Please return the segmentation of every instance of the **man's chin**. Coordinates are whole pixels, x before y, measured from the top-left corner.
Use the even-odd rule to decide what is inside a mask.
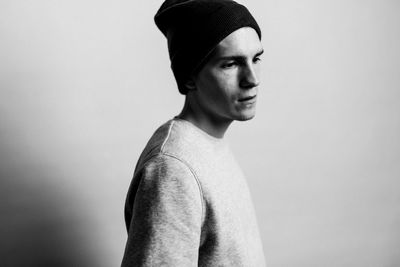
[[[255,113],[254,112],[250,114],[242,114],[235,119],[238,121],[247,121],[253,119],[255,117]]]

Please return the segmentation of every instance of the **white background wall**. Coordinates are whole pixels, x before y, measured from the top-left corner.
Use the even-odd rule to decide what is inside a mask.
[[[2,266],[119,266],[126,238],[123,216],[124,200],[136,160],[149,137],[157,126],[178,113],[183,103],[183,97],[178,94],[169,65],[166,42],[153,23],[153,16],[162,1],[48,0],[15,0],[0,2],[0,231],[0,255]],[[271,267],[348,266],[400,266],[400,2],[393,0],[356,0],[316,1],[273,0],[265,1],[250,0],[245,2],[263,28],[264,66],[257,116],[250,122],[233,124],[228,137],[247,176],[255,203],[268,263]]]

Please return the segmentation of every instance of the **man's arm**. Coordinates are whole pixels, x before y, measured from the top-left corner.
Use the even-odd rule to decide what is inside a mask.
[[[122,263],[122,267],[139,266],[197,266],[202,220],[202,198],[198,184],[193,174],[187,165],[175,158],[163,154],[150,160],[141,172],[141,178],[134,201],[132,218],[128,233],[128,238]]]

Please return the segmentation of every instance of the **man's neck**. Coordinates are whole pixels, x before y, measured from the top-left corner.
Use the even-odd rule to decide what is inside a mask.
[[[209,114],[205,114],[188,103],[188,101],[186,98],[185,104],[182,111],[177,117],[185,120],[190,122],[208,134],[217,138],[223,138],[228,128],[232,122],[232,120],[225,120],[213,117]]]

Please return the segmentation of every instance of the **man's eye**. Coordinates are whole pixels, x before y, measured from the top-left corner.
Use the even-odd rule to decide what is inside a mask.
[[[261,60],[261,58],[259,57],[255,57],[257,58],[254,58],[253,62],[256,63],[260,62]]]
[[[236,66],[238,64],[236,62],[232,61],[233,62],[228,62],[223,64],[222,67],[223,68],[231,68]]]

